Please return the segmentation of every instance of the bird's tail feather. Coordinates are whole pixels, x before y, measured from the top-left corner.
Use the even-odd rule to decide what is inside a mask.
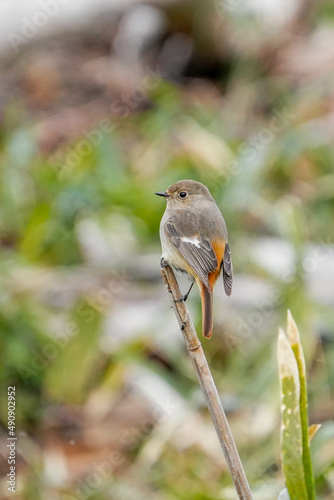
[[[202,283],[201,286],[202,310],[202,332],[205,338],[211,338],[213,327],[213,308],[212,291],[206,287]]]

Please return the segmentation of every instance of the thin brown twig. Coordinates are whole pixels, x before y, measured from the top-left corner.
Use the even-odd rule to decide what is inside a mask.
[[[182,297],[179,287],[172,268],[162,262],[162,278],[171,298],[175,314],[180,326],[186,345],[189,354],[193,364],[209,409],[218,437],[226,459],[239,499],[246,500],[252,500],[252,496],[246,476],[222,405],[209,367],[201,344],[184,301],[174,302]]]

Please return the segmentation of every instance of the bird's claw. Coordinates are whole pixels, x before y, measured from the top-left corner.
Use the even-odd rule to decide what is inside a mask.
[[[193,282],[190,287],[187,293],[180,298],[179,299],[175,299],[174,302],[180,302],[184,301],[184,303],[187,299],[192,289],[194,282]]]
[[[161,268],[164,268],[168,266],[168,265],[164,258],[162,257],[161,256],[160,262]]]
[[[183,295],[181,298],[178,299],[174,299],[175,304],[176,303],[179,302],[186,301],[188,297],[188,294]]]

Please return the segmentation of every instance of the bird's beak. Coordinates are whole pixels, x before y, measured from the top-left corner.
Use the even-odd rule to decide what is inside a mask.
[[[169,194],[165,191],[163,192],[156,192],[153,194],[160,196],[164,196],[162,197],[168,198],[169,196]]]

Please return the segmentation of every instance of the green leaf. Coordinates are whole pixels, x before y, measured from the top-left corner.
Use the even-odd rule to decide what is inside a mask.
[[[305,363],[302,345],[301,345],[299,332],[296,324],[291,314],[290,310],[288,310],[287,327],[287,335],[296,360],[299,374],[300,388],[300,414],[302,431],[303,447],[303,461],[305,481],[309,500],[315,500],[315,493],[314,478],[311,458],[309,434],[308,409],[308,405],[307,388]]]
[[[300,386],[298,368],[296,360],[292,349],[284,332],[280,328],[278,340],[278,359],[280,383],[281,395],[282,426],[281,431],[281,443],[282,463],[287,489],[292,500],[308,500],[308,496],[304,477],[303,456],[303,441],[299,401],[300,395]]]

